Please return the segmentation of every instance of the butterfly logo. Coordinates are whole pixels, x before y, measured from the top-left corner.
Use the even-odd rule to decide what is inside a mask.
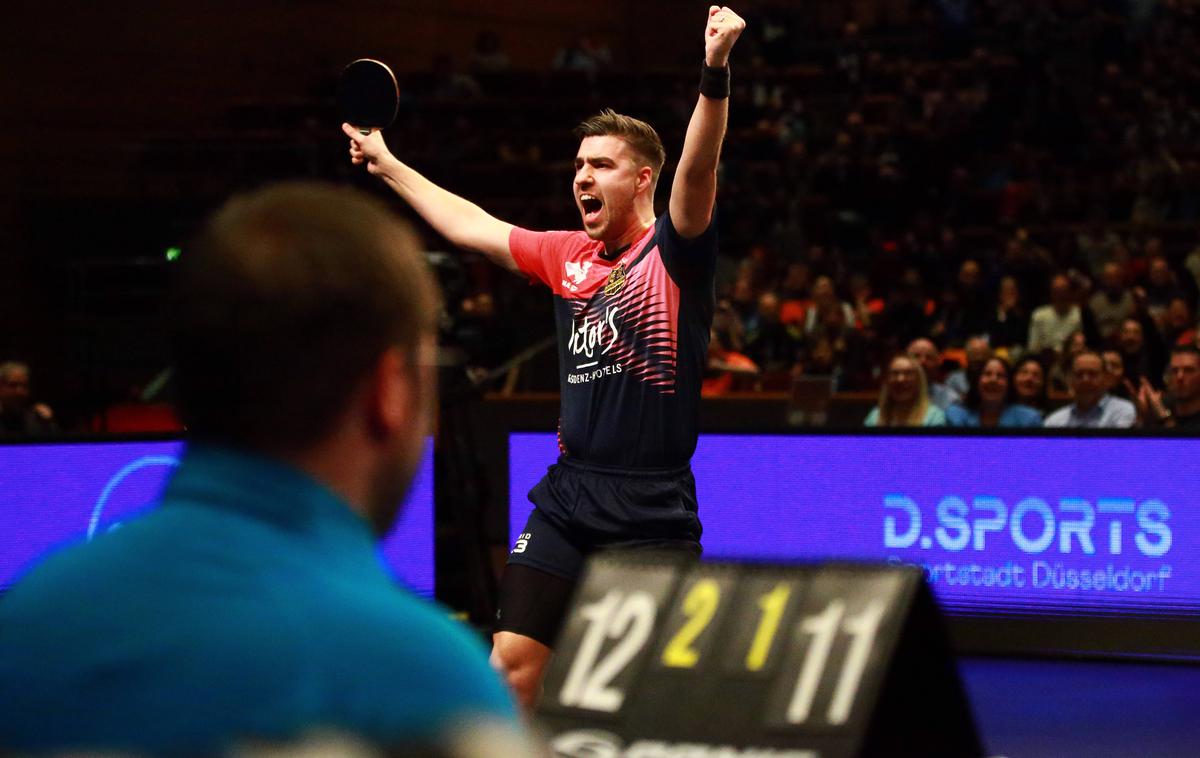
[[[590,261],[579,264],[568,260],[565,264],[566,275],[577,285],[582,283],[587,276],[592,264]]]

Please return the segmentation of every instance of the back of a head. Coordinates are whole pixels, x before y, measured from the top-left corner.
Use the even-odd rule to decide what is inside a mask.
[[[286,183],[234,197],[212,216],[198,241],[182,259],[174,302],[174,343],[180,412],[192,439],[271,451],[304,449],[330,433],[359,384],[389,347],[398,345],[415,358],[420,338],[432,333],[438,312],[437,290],[410,228],[378,201],[354,189],[313,183]]]

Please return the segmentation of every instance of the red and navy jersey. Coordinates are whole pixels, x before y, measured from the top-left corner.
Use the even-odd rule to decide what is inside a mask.
[[[714,221],[702,236],[689,240],[682,239],[665,213],[630,247],[610,261],[601,256],[605,246],[580,231],[534,232],[514,227],[509,240],[510,250],[521,272],[549,286],[554,294],[559,347],[561,399],[559,442],[565,455],[587,462],[631,468],[665,468],[688,464],[696,446],[699,397],[715,304],[714,277],[717,240]]]

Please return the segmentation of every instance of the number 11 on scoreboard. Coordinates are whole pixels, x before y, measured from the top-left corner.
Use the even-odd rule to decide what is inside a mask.
[[[834,641],[839,629],[851,638],[826,714],[827,724],[842,725],[848,720],[878,631],[888,605],[880,599],[871,600],[857,616],[845,617],[846,605],[842,599],[832,599],[821,613],[805,617],[800,624],[800,632],[813,637],[804,654],[798,678],[786,711],[786,722],[796,725],[805,724],[809,719],[820,683],[823,679]]]

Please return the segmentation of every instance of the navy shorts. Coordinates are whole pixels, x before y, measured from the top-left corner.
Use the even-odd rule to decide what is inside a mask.
[[[689,465],[671,469],[626,469],[590,464],[563,457],[528,494],[535,507],[509,554],[507,565],[522,569],[507,571],[501,585],[496,631],[514,631],[551,646],[568,607],[571,587],[582,571],[588,555],[601,550],[636,549],[679,551],[699,557],[701,530],[693,476]]]
[[[694,477],[688,465],[672,469],[628,469],[589,464],[562,457],[529,493],[529,499],[536,506],[509,554],[508,563],[527,566],[571,580],[578,577],[589,554],[598,550],[617,549],[648,549],[681,550],[699,556],[702,529],[698,514]]]

